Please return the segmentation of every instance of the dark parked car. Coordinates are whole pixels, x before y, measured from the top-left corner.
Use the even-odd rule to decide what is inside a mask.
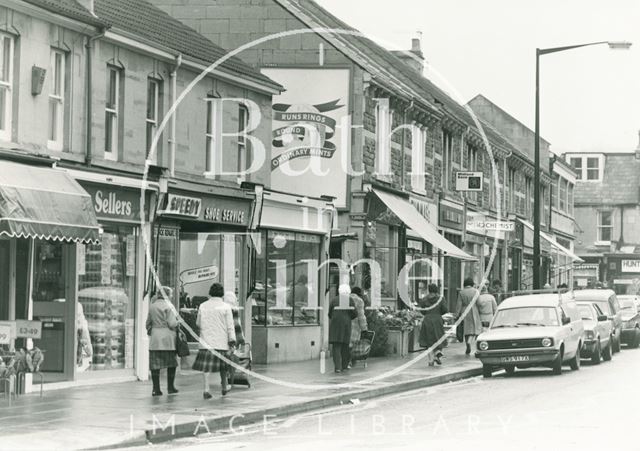
[[[615,292],[609,289],[587,289],[585,290],[579,290],[574,292],[576,302],[590,302],[595,304],[601,309],[603,313],[607,315],[612,324],[612,349],[614,353],[619,352],[621,348],[622,336],[622,316],[617,298]]]
[[[640,346],[640,313],[638,312],[638,308],[633,298],[621,297],[620,302],[622,321],[622,342],[633,348],[636,348]]]

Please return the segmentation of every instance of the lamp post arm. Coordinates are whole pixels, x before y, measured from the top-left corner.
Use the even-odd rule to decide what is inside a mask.
[[[600,41],[596,42],[589,43],[558,47],[542,49],[537,49],[538,55],[542,55],[559,52],[565,51],[578,48],[589,46],[605,44],[608,44],[608,41]]]

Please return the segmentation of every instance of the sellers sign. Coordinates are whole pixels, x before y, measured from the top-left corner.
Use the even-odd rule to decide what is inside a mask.
[[[630,273],[640,273],[640,260],[621,260],[621,272]]]
[[[124,189],[116,186],[96,184],[81,182],[82,187],[87,191],[91,198],[95,213],[98,218],[132,221],[136,221],[140,219],[141,211],[141,194],[140,190],[130,189]],[[148,205],[148,201],[144,204]]]

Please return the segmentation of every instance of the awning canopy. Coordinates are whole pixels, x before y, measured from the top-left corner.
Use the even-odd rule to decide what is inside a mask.
[[[77,182],[64,172],[56,169],[31,166],[0,160],[0,236],[23,237],[81,242],[97,242],[99,238],[99,228],[90,196]]]
[[[579,257],[568,249],[558,243],[545,233],[540,230],[540,236],[550,244],[553,248],[569,257],[573,262],[583,262],[584,260]],[[534,228],[532,224],[525,220],[520,220],[524,226],[528,228],[533,232]]]
[[[444,238],[431,223],[424,218],[410,202],[396,195],[385,192],[380,190],[372,189],[375,194],[404,224],[415,232],[423,239],[442,252],[447,256],[465,260],[477,260],[477,258],[466,253]]]

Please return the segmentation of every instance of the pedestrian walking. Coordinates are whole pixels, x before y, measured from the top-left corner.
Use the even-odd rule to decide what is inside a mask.
[[[360,342],[362,331],[367,331],[367,320],[365,314],[365,303],[363,297],[363,293],[361,288],[356,286],[351,289],[350,301],[353,301],[356,313],[356,317],[351,321],[351,335],[349,347],[350,347],[350,361],[347,368],[351,368],[353,364],[355,364],[354,356],[352,352],[357,343]]]
[[[152,396],[163,396],[160,386],[160,369],[167,368],[167,393],[171,395],[179,393],[174,385],[177,363],[176,339],[178,324],[178,318],[174,307],[170,302],[172,291],[169,287],[159,287],[151,300],[146,321],[146,328],[149,339],[149,363],[153,385]]]
[[[458,293],[457,304],[457,314],[458,318],[464,314],[466,309],[471,305],[470,309],[463,319],[463,333],[466,345],[465,355],[470,355],[472,347],[475,346],[476,338],[482,331],[482,326],[477,306],[475,303],[479,294],[477,289],[474,286],[474,282],[472,278],[466,278],[463,283],[463,289]]]
[[[423,315],[419,336],[419,343],[421,347],[430,348],[436,344],[444,335],[444,325],[442,316],[448,312],[442,296],[440,296],[438,286],[431,283],[428,287],[428,295],[418,300],[419,308]],[[446,342],[443,341],[428,352],[427,359],[429,366],[433,366],[435,361],[439,366],[442,362],[441,359],[443,356],[442,349],[446,346]]]
[[[498,304],[502,301],[503,291],[502,282],[498,279],[494,279],[489,290],[490,293],[493,294]]]
[[[497,302],[494,296],[490,293],[488,291],[486,286],[482,286],[481,293],[477,301],[477,305],[479,313],[483,331],[487,330],[489,326],[491,321],[497,310]]]
[[[344,284],[339,287],[338,294],[331,302],[328,313],[329,321],[329,341],[331,345],[335,372],[340,373],[348,369],[350,358],[349,346],[351,338],[351,334],[352,320],[357,317],[354,301],[349,297],[349,307],[340,307],[340,294],[350,296],[351,290],[348,285]]]
[[[223,301],[224,289],[222,285],[214,282],[209,291],[209,299],[200,305],[198,312],[196,323],[200,331],[200,347],[192,368],[197,371],[203,372],[203,399],[213,398],[210,392],[210,374],[219,371],[223,397],[228,391],[227,363],[217,355],[229,357],[229,353],[235,345],[236,338],[232,307]],[[219,355],[213,354],[213,349]]]

